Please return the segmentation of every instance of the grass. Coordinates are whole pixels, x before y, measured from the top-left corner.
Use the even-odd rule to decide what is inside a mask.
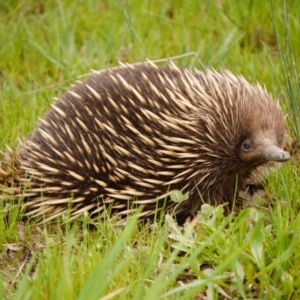
[[[176,60],[177,65],[201,67],[201,63],[220,69],[224,66],[236,74],[240,73],[251,82],[262,82],[280,103],[286,113],[289,136],[289,149],[294,155],[294,159],[269,175],[265,196],[275,202],[268,208],[257,206],[242,211],[237,215],[223,216],[222,208],[202,207],[198,222],[182,229],[169,217],[165,224],[137,225],[134,215],[125,227],[121,227],[109,219],[98,223],[93,231],[89,229],[87,215],[78,223],[40,227],[31,222],[23,223],[17,209],[11,207],[9,215],[4,203],[0,203],[0,299],[203,299],[233,298],[242,299],[296,299],[300,297],[299,199],[300,195],[298,145],[300,139],[299,122],[299,110],[300,8],[298,1],[257,0],[189,1],[174,0],[162,3],[149,0],[117,1],[68,0],[30,1],[7,0],[0,4],[0,85],[0,150],[6,145],[13,146],[33,130],[38,118],[50,107],[53,97],[60,95],[77,77],[88,73],[90,69],[102,69],[115,66],[119,60],[131,63],[142,61],[147,57],[152,60],[194,51],[196,55]]]

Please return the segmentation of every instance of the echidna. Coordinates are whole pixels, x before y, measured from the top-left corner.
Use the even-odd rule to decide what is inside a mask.
[[[125,65],[119,68],[93,73],[86,81],[77,84],[55,103],[30,136],[0,167],[2,182],[12,199],[23,197],[28,216],[37,217],[46,214],[48,220],[61,216],[70,208],[71,218],[76,218],[86,211],[93,218],[110,206],[113,215],[122,217],[142,206],[141,218],[151,217],[165,205],[167,211],[176,208],[177,221],[182,222],[189,216],[195,215],[203,201],[213,204],[232,203],[236,191],[245,189],[245,182],[256,168],[270,161],[284,162],[290,158],[289,154],[282,150],[285,135],[284,116],[278,105],[260,85],[252,86],[244,78],[235,76],[225,69],[219,73],[212,69],[199,70],[179,69],[174,65],[159,67],[153,64]],[[189,195],[187,200],[176,206],[168,197],[173,190],[179,190]],[[15,165],[10,167],[12,159]]]

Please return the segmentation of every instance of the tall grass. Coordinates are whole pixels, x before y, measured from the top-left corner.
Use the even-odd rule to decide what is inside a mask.
[[[281,36],[278,29],[278,25],[276,25],[274,15],[274,5],[273,1],[269,1],[269,6],[273,29],[275,34],[281,66],[281,73],[284,80],[284,86],[278,79],[278,83],[282,88],[282,94],[286,94],[288,99],[287,103],[288,109],[288,120],[292,134],[297,140],[299,144],[300,140],[300,99],[299,97],[300,93],[299,68],[298,68],[300,61],[295,59],[294,51],[291,39],[297,37],[297,33],[300,30],[299,23],[293,29],[292,34],[290,31],[290,23],[293,18],[293,11],[299,9],[299,6],[296,1],[289,1],[284,0],[282,3],[282,7],[284,31],[284,35]]]

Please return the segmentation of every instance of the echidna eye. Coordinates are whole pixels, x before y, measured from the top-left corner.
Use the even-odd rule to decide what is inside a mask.
[[[243,141],[242,146],[242,150],[246,152],[249,152],[252,148],[252,146],[250,140],[246,139],[248,140]]]

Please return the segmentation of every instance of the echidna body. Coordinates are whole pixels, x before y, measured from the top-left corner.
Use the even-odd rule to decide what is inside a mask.
[[[113,214],[121,217],[142,206],[141,217],[151,217],[162,208],[166,200],[166,210],[171,210],[177,205],[167,198],[173,190],[180,190],[184,193],[189,193],[189,199],[176,206],[177,220],[182,223],[186,217],[195,215],[203,201],[215,204],[232,203],[235,192],[245,188],[245,181],[257,167],[271,161],[287,161],[290,155],[282,150],[285,135],[284,116],[278,105],[260,85],[253,86],[241,77],[236,77],[228,71],[217,72],[211,69],[200,71],[181,70],[172,64],[161,68],[151,64],[143,64],[135,66],[126,66],[92,74],[84,83],[79,83],[54,104],[52,108],[40,122],[35,130],[17,151],[12,178],[8,173],[8,162],[2,162],[2,175],[14,199],[23,195],[28,215],[36,217],[46,214],[49,220],[65,214],[69,207],[71,216],[75,218],[87,211],[91,217],[96,217],[110,205]]]

